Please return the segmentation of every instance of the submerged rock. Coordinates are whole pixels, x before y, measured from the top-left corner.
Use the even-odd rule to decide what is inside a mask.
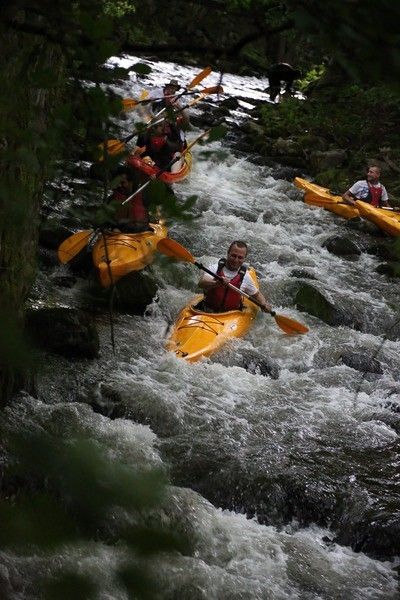
[[[322,247],[326,247],[329,252],[337,256],[341,256],[345,257],[350,256],[359,256],[361,253],[361,251],[357,245],[352,241],[345,237],[341,236],[333,236],[323,242]]]
[[[155,278],[148,269],[131,273],[119,280],[116,285],[116,289],[114,305],[116,308],[126,310],[133,314],[143,315],[148,305],[152,302],[156,295],[159,287]]]
[[[361,372],[366,373],[383,374],[383,370],[381,364],[376,358],[364,355],[361,355],[355,352],[346,351],[340,354],[340,358],[343,363],[352,368]]]
[[[29,336],[34,344],[46,350],[70,357],[77,357],[94,358],[98,356],[100,347],[97,329],[93,317],[84,312],[76,309],[57,307],[53,308],[32,309],[27,312],[26,319],[26,328]]]
[[[361,325],[357,319],[347,311],[346,312],[337,308],[315,287],[307,283],[303,283],[298,290],[295,296],[294,302],[298,310],[308,313],[320,319],[326,323],[333,326],[347,325],[356,329],[361,329]]]

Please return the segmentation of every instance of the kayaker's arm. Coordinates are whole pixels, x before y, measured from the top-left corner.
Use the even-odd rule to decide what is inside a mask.
[[[249,296],[259,304],[262,311],[265,312],[270,313],[272,309],[272,306],[268,303],[263,295],[260,291],[257,291],[257,293],[251,296]]]
[[[354,205],[355,203],[355,199],[354,195],[349,191],[351,190],[347,190],[342,196],[342,198],[346,203],[350,205]]]
[[[206,292],[217,287],[224,285],[224,282],[217,280],[211,278],[211,276],[205,274],[199,281],[198,283],[198,287],[199,287]],[[229,282],[229,279],[225,281]]]

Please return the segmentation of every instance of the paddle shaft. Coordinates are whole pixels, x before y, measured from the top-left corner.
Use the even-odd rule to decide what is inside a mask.
[[[170,161],[165,169],[161,170],[157,175],[156,178],[158,178],[164,173],[169,171],[170,167],[181,159],[198,141],[210,132],[210,130],[207,130],[200,135],[184,149],[180,156],[176,157]],[[123,205],[127,203],[133,199],[136,195],[142,191],[151,183],[152,179],[148,179],[150,180],[146,182],[140,187],[130,196],[123,201],[122,204]]]
[[[165,118],[160,119],[155,121],[166,109],[164,108],[153,116],[150,122],[146,125],[145,130],[166,120]],[[204,94],[193,100],[173,113],[176,115],[195,104],[200,101],[204,98],[206,94]],[[139,132],[136,131],[125,138],[121,140],[121,144],[125,144],[135,137]]]
[[[224,282],[224,286],[225,285],[234,291],[246,298],[254,304],[261,308],[266,312],[267,312],[272,316],[276,315],[275,311],[271,310],[266,310],[264,306],[256,300],[235,286],[228,282],[222,277],[213,272],[200,263],[194,260],[193,264],[219,281]]]

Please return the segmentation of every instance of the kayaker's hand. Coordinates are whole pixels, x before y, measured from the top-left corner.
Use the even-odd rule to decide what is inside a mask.
[[[267,303],[265,303],[265,304],[261,306],[261,310],[266,313],[270,313],[272,310],[272,306]]]

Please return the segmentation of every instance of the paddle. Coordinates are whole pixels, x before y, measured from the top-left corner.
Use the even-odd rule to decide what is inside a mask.
[[[172,95],[168,95],[163,97],[148,99],[140,100],[136,100],[132,98],[123,99],[122,102],[124,110],[132,110],[137,106],[141,104],[147,104],[151,102],[156,102],[162,100],[166,98],[172,98],[176,96]],[[221,86],[213,86],[208,88],[204,88],[198,92],[197,90],[191,91],[187,91],[180,95],[194,95],[199,93],[203,94],[220,93],[223,91]]]
[[[189,251],[173,239],[165,238],[158,242],[157,247],[159,251],[167,256],[188,262],[193,264],[213,277],[218,280],[224,281],[223,278],[214,273],[195,260],[195,259]],[[277,324],[286,334],[306,334],[309,330],[306,326],[294,320],[282,315],[277,315],[275,311],[272,310],[267,312],[274,317]],[[254,304],[260,307],[262,306],[260,303],[244,292],[229,283],[224,283],[230,288],[239,293]]]
[[[172,165],[178,161],[201,139],[205,136],[210,133],[211,129],[209,129],[202,133],[185,148],[180,155],[172,159],[164,169],[160,170],[157,174],[155,178],[159,178],[162,174],[168,172]],[[123,201],[122,204],[123,205],[132,200],[135,196],[146,188],[150,184],[153,179],[150,179],[140,187],[130,196]]]
[[[86,230],[82,231],[79,231],[74,234],[70,236],[60,244],[57,253],[59,261],[63,264],[67,263],[79,253],[88,243],[90,238],[94,232],[93,230]]]
[[[106,150],[108,155],[114,155],[123,152],[125,148],[125,144],[135,137],[139,132],[136,131],[129,135],[122,140],[111,139],[100,145],[100,150]],[[201,92],[199,97],[193,100],[175,112],[176,115],[202,100],[207,94],[223,93],[223,87],[219,86],[213,86],[209,88],[204,88]],[[165,118],[158,120],[157,119],[165,109],[164,109],[152,117],[151,121],[147,124],[146,129],[165,120]]]

